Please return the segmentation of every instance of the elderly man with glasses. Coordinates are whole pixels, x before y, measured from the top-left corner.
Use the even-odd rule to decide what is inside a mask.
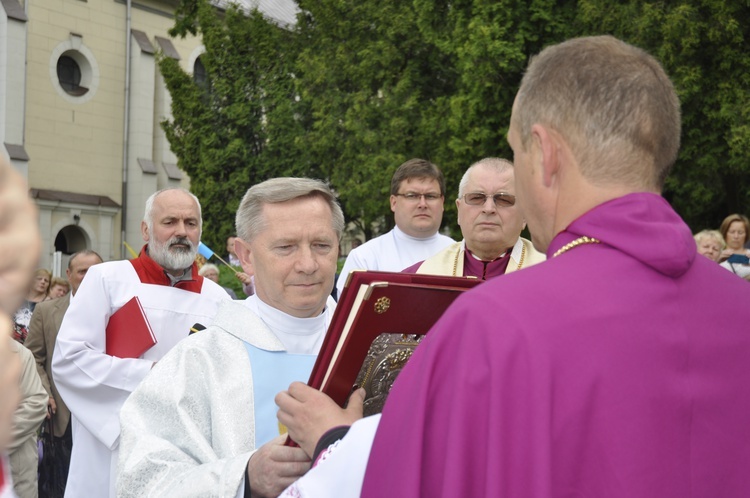
[[[513,164],[505,159],[485,158],[470,166],[459,183],[459,194],[457,199],[458,223],[465,239],[446,248],[422,262],[407,268],[405,272],[461,276],[473,276],[483,280],[515,271],[545,260],[545,256],[534,249],[530,241],[519,236],[526,223],[516,203]]]

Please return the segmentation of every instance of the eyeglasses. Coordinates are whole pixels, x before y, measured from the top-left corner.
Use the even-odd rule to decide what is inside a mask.
[[[488,195],[480,192],[475,192],[473,193],[468,193],[463,196],[464,202],[469,205],[476,206],[483,206],[486,202],[487,198],[493,198],[496,207],[510,207],[514,205],[516,201],[516,197],[514,195],[503,192],[497,193],[492,195]]]
[[[423,197],[427,203],[434,202],[444,197],[440,194],[434,193],[424,193],[408,192],[404,194],[398,193],[394,195],[404,198],[407,202],[411,202],[415,203],[419,202]]]

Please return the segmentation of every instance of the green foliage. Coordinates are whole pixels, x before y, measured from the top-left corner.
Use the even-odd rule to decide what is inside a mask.
[[[300,93],[310,104],[313,128],[306,137],[313,155],[319,158],[333,185],[339,190],[346,214],[363,220],[364,228],[388,211],[389,180],[396,167],[408,158],[421,157],[432,160],[444,170],[448,191],[444,220],[458,237],[454,202],[460,177],[470,164],[486,156],[511,156],[505,137],[515,91],[528,56],[539,50],[544,33],[547,41],[564,39],[573,10],[564,2],[545,1],[521,2],[488,0],[445,2],[432,0],[363,2],[358,0],[300,0],[303,12],[297,30],[307,43],[300,58]]]
[[[282,29],[255,12],[242,12],[233,8],[221,15],[204,0],[183,0],[173,35],[201,35],[207,50],[202,58],[210,80],[202,89],[169,58],[159,62],[173,99],[173,119],[164,125],[173,148],[204,205],[208,245],[222,247],[224,237],[233,232],[232,218],[246,187],[275,175],[300,175],[323,178],[337,190],[346,215],[371,237],[375,221],[387,230],[393,223],[388,203],[390,178],[396,167],[409,158],[421,157],[439,164],[446,176],[448,191],[444,221],[458,238],[453,199],[464,169],[484,156],[512,157],[505,138],[514,97],[528,59],[547,45],[575,36],[610,33],[651,52],[664,64],[680,95],[683,112],[683,146],[677,163],[666,185],[665,195],[695,230],[715,226],[729,212],[744,212],[750,198],[750,165],[747,160],[750,132],[749,115],[750,53],[747,49],[750,3],[703,0],[668,2],[571,0],[460,0],[449,2],[434,0],[297,0],[301,10],[296,26]]]
[[[299,93],[310,109],[312,126],[304,140],[312,154],[320,163],[324,173],[339,192],[343,208],[350,218],[361,220],[363,229],[369,234],[372,222],[388,214],[384,228],[389,228],[392,223],[388,206],[390,179],[398,165],[415,156],[435,161],[439,137],[434,133],[435,109],[432,102],[451,90],[453,76],[444,56],[436,51],[418,35],[414,8],[410,3],[397,0],[370,2],[330,0],[299,1],[302,12],[297,31],[305,43],[299,58]]]
[[[204,229],[203,240],[211,247],[223,247],[226,237],[234,233],[234,216],[242,196],[251,185],[272,177],[292,175],[319,176],[317,168],[312,167],[295,139],[304,132],[303,120],[299,118],[294,86],[295,39],[289,31],[270,23],[257,11],[246,13],[233,6],[222,15],[204,0],[190,0],[180,5],[178,22],[172,31],[173,35],[200,34],[207,50],[200,58],[208,74],[208,85],[200,86],[171,59],[162,56],[159,63],[172,99],[172,120],[162,123],[173,151],[179,159],[180,166],[191,176],[191,189],[200,199],[203,207]]]
[[[220,271],[219,280],[219,284],[223,287],[228,287],[235,291],[235,293],[239,299],[244,299],[246,296],[243,291],[243,287],[241,281],[237,279],[236,275],[232,269],[223,264],[216,264]],[[236,270],[242,271],[240,267],[235,267]]]
[[[677,2],[652,2],[634,1],[615,3],[598,0],[583,0],[581,4],[581,24],[587,31],[611,33],[650,52],[660,60],[673,81],[681,101],[683,127],[681,151],[677,162],[666,183],[665,196],[695,231],[705,228],[716,228],[727,214],[747,212],[750,202],[750,162],[748,158],[750,139],[750,54],[748,47],[750,8],[749,2],[705,0],[684,0]]]

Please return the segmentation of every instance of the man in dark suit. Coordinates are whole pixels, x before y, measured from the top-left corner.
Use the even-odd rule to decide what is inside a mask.
[[[60,326],[70,303],[88,270],[92,266],[102,262],[101,258],[96,252],[89,250],[83,250],[72,255],[69,261],[66,275],[71,287],[71,292],[60,298],[39,303],[35,309],[30,322],[28,336],[25,345],[34,355],[37,365],[37,370],[44,386],[49,396],[49,406],[53,419],[53,433],[55,437],[63,439],[64,455],[67,461],[62,462],[66,471],[69,465],[70,451],[72,444],[70,424],[70,412],[60,396],[54,383],[51,371],[52,355]]]

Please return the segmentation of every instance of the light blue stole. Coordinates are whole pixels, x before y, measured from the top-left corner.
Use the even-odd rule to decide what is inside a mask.
[[[244,342],[249,355],[253,380],[253,390],[255,422],[255,445],[256,449],[279,435],[279,424],[277,420],[277,414],[278,408],[274,401],[276,394],[287,389],[293,381],[307,382],[315,362],[317,355],[290,354],[284,351],[267,351]]]

